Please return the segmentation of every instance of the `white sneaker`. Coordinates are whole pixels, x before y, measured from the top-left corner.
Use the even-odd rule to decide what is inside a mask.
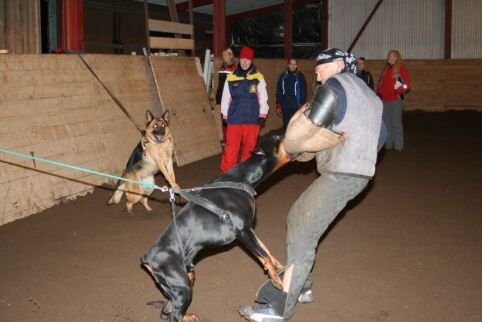
[[[275,312],[270,303],[264,304],[257,306],[240,306],[238,309],[239,313],[246,319],[253,322],[284,322],[285,320]]]
[[[300,294],[300,295],[298,298],[298,302],[304,304],[309,304],[314,302],[314,295],[313,295],[311,290],[309,290],[305,292]]]

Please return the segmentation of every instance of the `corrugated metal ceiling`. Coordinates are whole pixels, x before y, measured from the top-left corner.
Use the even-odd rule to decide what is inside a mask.
[[[284,0],[226,0],[226,16],[237,14],[249,11],[261,9],[267,7],[284,3]],[[194,12],[206,14],[213,14],[213,4],[209,4],[207,5],[201,6],[193,8]],[[167,0],[149,0],[149,4],[150,3],[167,6]],[[175,0],[176,4],[182,3],[186,3],[186,0]],[[137,0],[140,1],[144,0]]]

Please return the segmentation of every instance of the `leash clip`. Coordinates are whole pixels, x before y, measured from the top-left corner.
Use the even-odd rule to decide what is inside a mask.
[[[161,191],[162,192],[166,192],[170,190],[171,189],[165,186],[161,187],[160,187],[156,185],[154,188]]]
[[[175,193],[173,189],[171,188],[168,189],[170,194],[170,199],[171,203],[174,203],[175,201]]]

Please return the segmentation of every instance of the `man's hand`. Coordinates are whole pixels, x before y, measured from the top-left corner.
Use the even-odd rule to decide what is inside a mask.
[[[227,120],[228,119],[222,119],[222,126],[227,126],[228,125]]]
[[[266,120],[266,119],[261,117],[259,119],[258,117],[258,121],[257,124],[260,125],[264,124]]]
[[[276,112],[277,116],[280,116],[281,118],[282,114],[282,109],[280,104],[277,104],[276,107]]]

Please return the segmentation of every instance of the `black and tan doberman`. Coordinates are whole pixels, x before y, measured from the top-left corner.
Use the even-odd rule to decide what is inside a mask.
[[[163,293],[170,300],[163,310],[163,314],[169,315],[170,322],[187,321],[199,321],[198,317],[193,314],[186,313],[192,299],[192,286],[194,282],[194,260],[202,251],[226,245],[237,239],[241,240],[252,253],[257,257],[268,272],[274,286],[282,289],[282,282],[276,272],[284,267],[270,253],[264,244],[258,239],[253,230],[253,224],[256,212],[253,189],[275,171],[293,159],[297,155],[290,155],[283,149],[283,136],[272,136],[262,143],[260,148],[253,152],[250,158],[227,171],[208,183],[196,196],[206,202],[210,207],[203,206],[197,202],[189,201],[161,234],[151,249],[141,257],[141,262],[150,272]],[[209,208],[221,209],[226,216],[221,216]],[[223,186],[226,182],[239,187]],[[249,189],[238,188],[244,186]]]

